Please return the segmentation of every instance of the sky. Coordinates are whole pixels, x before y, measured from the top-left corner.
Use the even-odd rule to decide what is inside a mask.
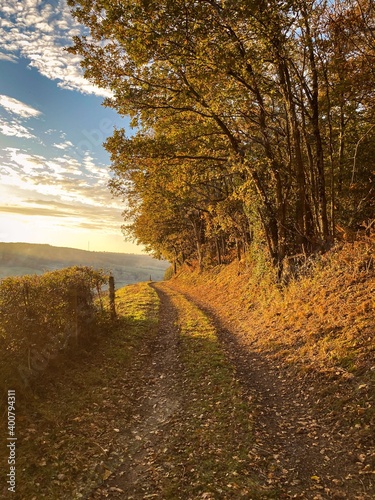
[[[102,144],[112,133],[114,127],[123,128],[129,133],[129,119],[120,117],[112,110],[101,105],[103,98],[109,95],[107,90],[97,88],[84,78],[80,65],[80,58],[64,51],[64,47],[72,44],[71,37],[80,33],[82,29],[71,16],[65,0],[0,0],[0,242],[48,243],[52,245],[99,251],[142,253],[143,249],[132,243],[125,242],[121,231],[123,203],[120,199],[113,198],[107,186],[110,176],[110,159]]]

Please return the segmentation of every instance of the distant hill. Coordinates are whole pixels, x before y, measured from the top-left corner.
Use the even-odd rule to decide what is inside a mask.
[[[111,271],[114,276],[117,288],[132,283],[149,280],[151,275],[152,280],[157,281],[162,280],[166,269],[170,264],[165,261],[159,261],[149,256],[144,255],[104,252],[94,252],[70,248],[56,247],[45,244],[13,243],[0,243],[0,279],[10,276],[18,276],[28,274],[41,274],[45,272],[75,265],[84,265]]]

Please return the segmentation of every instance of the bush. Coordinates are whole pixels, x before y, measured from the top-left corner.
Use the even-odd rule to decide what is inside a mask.
[[[10,277],[0,281],[0,355],[3,373],[2,380],[9,385],[14,379],[15,373],[18,373],[25,384],[46,366],[49,362],[70,345],[77,344],[79,339],[87,338],[94,330],[103,309],[99,307],[95,296],[100,295],[102,285],[107,282],[107,276],[101,271],[96,271],[91,268],[76,266],[39,275],[29,275],[21,277]]]

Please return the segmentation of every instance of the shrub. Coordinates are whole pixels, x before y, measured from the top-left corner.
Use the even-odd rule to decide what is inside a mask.
[[[0,357],[2,358],[3,382],[10,384],[17,371],[25,383],[48,364],[49,360],[57,357],[58,353],[70,345],[78,343],[79,339],[87,338],[94,330],[102,311],[102,307],[98,307],[96,296],[100,293],[102,285],[107,282],[107,277],[103,272],[87,267],[76,266],[39,275],[28,275],[21,277],[10,277],[0,281]]]

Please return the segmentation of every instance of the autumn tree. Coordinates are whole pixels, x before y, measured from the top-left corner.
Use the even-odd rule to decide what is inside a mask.
[[[75,37],[71,51],[82,56],[87,78],[112,91],[113,95],[105,104],[130,117],[137,132],[130,137],[117,130],[105,145],[112,155],[113,190],[127,199],[129,204],[127,230],[137,239],[168,258],[174,253],[174,259],[195,255],[200,266],[207,257],[220,263],[236,248],[239,253],[255,238],[265,242],[272,260],[280,269],[285,256],[327,249],[333,238],[336,217],[345,217],[346,203],[340,205],[350,168],[358,178],[358,165],[350,165],[349,154],[354,154],[354,163],[365,159],[358,143],[371,138],[371,128],[365,126],[364,113],[369,124],[371,93],[366,89],[359,103],[353,87],[355,80],[363,80],[357,69],[363,59],[372,57],[373,43],[363,32],[371,32],[373,13],[365,0],[351,1],[342,12],[333,2],[300,0],[280,1],[231,1],[199,0],[110,2],[89,0],[69,0],[73,14],[90,29],[90,36]],[[345,71],[349,59],[356,60],[350,74]],[[354,152],[346,137],[350,126],[352,145],[357,140]],[[369,201],[365,193],[362,207]],[[344,47],[338,42],[346,37]],[[338,25],[340,15],[345,22]]]

